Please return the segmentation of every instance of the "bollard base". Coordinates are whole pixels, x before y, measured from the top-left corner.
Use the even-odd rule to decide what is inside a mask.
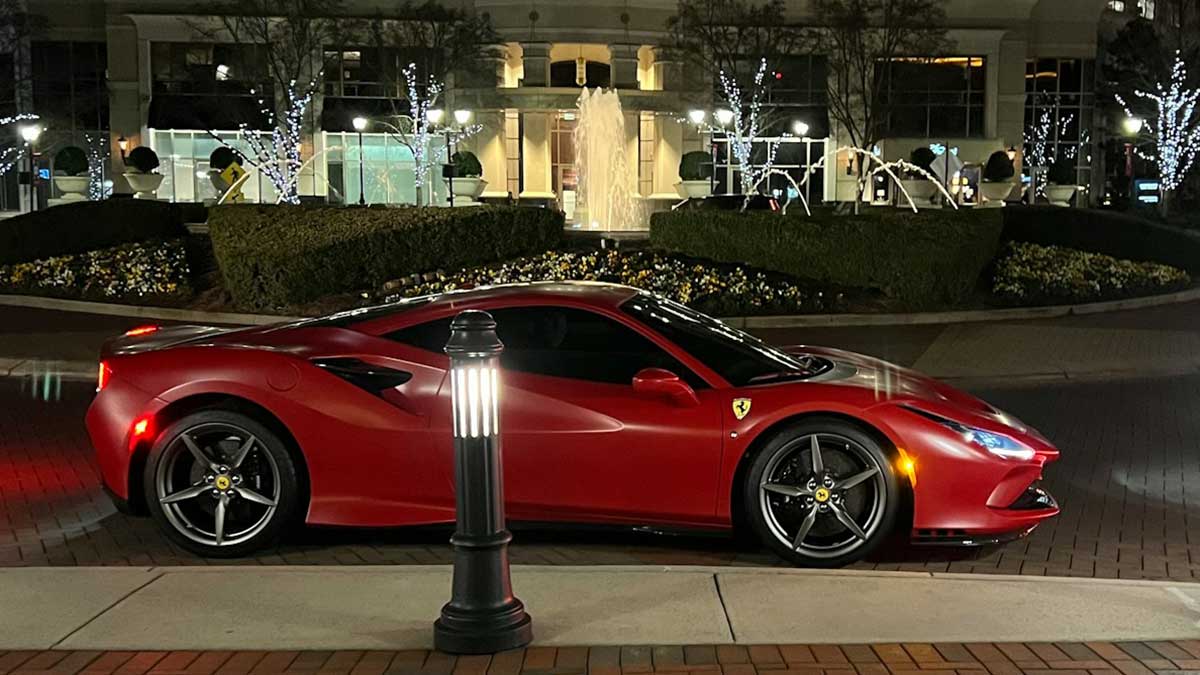
[[[514,598],[504,606],[479,610],[466,609],[450,603],[443,607],[441,617],[434,623],[434,645],[437,650],[452,654],[490,654],[526,646],[532,641],[532,622],[520,600]]]

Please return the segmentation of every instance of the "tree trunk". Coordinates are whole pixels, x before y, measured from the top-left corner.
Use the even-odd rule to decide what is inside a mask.
[[[1173,190],[1162,189],[1161,194],[1159,208],[1160,215],[1163,220],[1168,220],[1170,213],[1170,206],[1174,192]]]

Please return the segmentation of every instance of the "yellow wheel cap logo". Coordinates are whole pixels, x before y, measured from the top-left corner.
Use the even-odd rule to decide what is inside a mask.
[[[824,503],[828,501],[830,497],[830,493],[828,489],[822,487],[817,489],[814,493],[814,497],[817,502]]]
[[[216,488],[220,490],[227,490],[231,484],[231,479],[227,476],[221,475],[216,478],[215,483]]]
[[[741,420],[747,416],[751,408],[751,399],[747,398],[738,398],[733,400],[732,405],[732,409],[736,419]]]

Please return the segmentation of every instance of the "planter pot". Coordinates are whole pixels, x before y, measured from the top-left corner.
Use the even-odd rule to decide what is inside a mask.
[[[1070,202],[1078,189],[1078,186],[1072,185],[1063,185],[1051,184],[1046,186],[1045,191],[1046,197],[1052,205],[1060,207],[1070,207]]]
[[[703,198],[711,195],[711,181],[707,179],[695,180],[681,181],[674,186],[681,197],[686,199],[695,198]]]
[[[123,174],[126,179],[135,193],[134,197],[138,199],[156,199],[155,193],[165,177],[161,174],[134,172],[130,171]]]
[[[70,176],[62,175],[54,177],[54,184],[62,194],[59,199],[63,202],[72,202],[85,201],[87,198],[86,194],[91,181],[88,176]]]
[[[480,177],[455,177],[453,180],[452,192],[455,198],[463,198],[473,202],[478,199],[485,189],[488,183]]]
[[[904,189],[918,208],[932,207],[934,198],[939,192],[935,183],[925,179],[905,179],[900,182]],[[909,208],[908,200],[904,199],[902,193],[897,201],[897,207],[904,209]]]
[[[1005,201],[1011,194],[1015,184],[1012,182],[990,182],[984,181],[979,184],[979,189],[983,199],[982,208],[1003,208],[1005,205]]]

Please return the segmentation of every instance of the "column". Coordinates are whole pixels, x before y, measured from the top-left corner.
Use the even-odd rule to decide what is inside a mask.
[[[611,80],[611,86],[618,89],[639,89],[638,72],[639,61],[638,56],[639,45],[631,44],[614,44],[609,46],[610,54]]]
[[[523,51],[523,59],[524,77],[520,86],[533,87],[545,87],[550,85],[550,42],[522,42],[521,46]]]
[[[523,164],[523,188],[519,196],[529,199],[552,199],[556,196],[552,190],[550,137],[551,113],[545,112],[522,112],[523,126],[521,159]]]
[[[487,183],[481,196],[485,198],[505,198],[508,194],[507,162],[504,111],[490,111],[476,114],[476,121],[482,127],[479,133],[462,142],[462,146],[475,152],[483,168],[483,178]]]
[[[655,149],[653,191],[655,195],[676,196],[675,184],[679,182],[678,166],[682,156],[684,141],[684,125],[664,116],[655,116],[655,122],[657,143]]]
[[[654,60],[653,67],[657,89],[664,91],[681,91],[686,89],[684,81],[681,61],[669,55],[661,48],[656,48],[652,50]]]

